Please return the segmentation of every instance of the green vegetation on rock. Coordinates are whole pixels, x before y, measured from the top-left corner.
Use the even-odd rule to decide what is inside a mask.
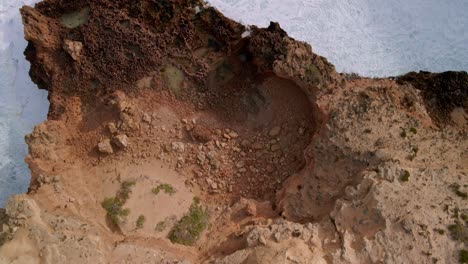
[[[115,197],[106,198],[102,201],[101,205],[107,212],[107,216],[112,222],[114,224],[118,226],[122,221],[123,218],[129,215],[130,211],[129,209],[123,207],[128,199],[131,192],[131,187],[136,183],[132,181],[126,181],[121,183],[121,187],[117,193]]]
[[[461,186],[459,184],[455,183],[453,184],[451,184],[450,187],[455,194],[460,197],[464,199],[467,199],[468,197],[468,193],[466,192],[464,192],[460,190]]]
[[[200,199],[195,198],[190,208],[189,212],[176,223],[172,229],[169,234],[169,239],[174,243],[186,245],[193,245],[200,237],[203,231],[208,227],[209,223],[209,216],[207,210],[204,206],[200,204]]]
[[[140,215],[137,220],[136,223],[136,228],[139,229],[143,228],[144,224],[146,219],[144,215]]]
[[[406,182],[409,181],[410,174],[409,171],[405,170],[400,178],[400,179],[402,182]]]
[[[164,230],[166,227],[166,223],[165,221],[162,221],[158,222],[158,223],[155,228],[155,231],[160,232],[164,231]]]
[[[8,241],[8,234],[5,232],[1,233],[0,234],[0,247]]]
[[[468,231],[466,227],[461,222],[457,220],[454,224],[448,226],[448,229],[452,238],[452,239],[463,242],[464,243],[468,243]]]
[[[168,184],[160,184],[160,185],[152,189],[152,191],[156,196],[162,190],[167,194],[172,195],[176,193],[176,191],[174,187],[172,185]]]
[[[445,230],[437,228],[433,230],[435,231],[441,235],[445,234]]]
[[[468,250],[460,250],[459,255],[459,263],[463,264],[467,264],[468,262]]]

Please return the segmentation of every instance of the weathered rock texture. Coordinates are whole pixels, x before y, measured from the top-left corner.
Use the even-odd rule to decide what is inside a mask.
[[[32,171],[30,192],[10,198],[5,212],[1,212],[0,263],[336,263],[456,263],[467,246],[467,184],[468,163],[467,106],[468,76],[467,72],[429,73],[411,73],[397,78],[373,79],[338,73],[326,59],[313,53],[309,45],[291,38],[274,22],[267,28],[247,27],[226,18],[216,10],[197,0],[87,1],[49,0],[21,9],[28,47],[24,54],[31,63],[31,78],[43,89],[48,89],[51,104],[48,121],[38,125],[26,139],[30,149],[26,159]],[[171,229],[189,210],[194,196],[198,196],[210,216],[210,225],[192,247],[171,243]],[[129,210],[115,218],[108,216],[101,203],[108,197],[125,197],[123,206]]]

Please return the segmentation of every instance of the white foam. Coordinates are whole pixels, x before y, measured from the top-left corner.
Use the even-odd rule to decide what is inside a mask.
[[[286,30],[290,36],[310,43],[315,52],[329,59],[336,67],[338,71],[352,72],[367,76],[391,76],[417,70],[441,71],[452,70],[468,70],[468,0],[452,0],[448,1],[432,0],[277,0],[209,0],[211,4],[221,10],[225,15],[243,23],[265,27],[272,21],[279,22],[282,28]]]
[[[23,29],[18,9],[25,4],[32,5],[35,1],[2,0],[0,7],[0,207],[4,206],[7,199],[11,194],[25,192],[29,186],[30,172],[24,161],[27,151],[27,147],[24,141],[24,136],[32,131],[33,126],[45,120],[48,108],[47,92],[38,90],[36,86],[32,83],[28,74],[30,65],[24,58],[23,52],[27,44],[23,37]]]

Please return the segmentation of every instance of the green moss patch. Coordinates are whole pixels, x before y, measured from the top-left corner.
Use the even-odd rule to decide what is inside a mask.
[[[169,234],[169,239],[174,243],[186,245],[193,245],[200,237],[203,231],[208,227],[209,223],[209,216],[206,208],[201,204],[199,199],[195,199],[191,206],[188,213],[177,222],[172,229]]]
[[[152,189],[152,191],[155,195],[159,194],[161,190],[165,192],[167,194],[172,195],[176,193],[176,191],[174,187],[172,185],[168,184],[160,184],[160,185]]]
[[[468,197],[468,193],[461,190],[461,186],[459,184],[455,183],[450,185],[451,190],[458,196],[464,199],[467,199]]]
[[[468,251],[466,250],[460,250],[459,255],[459,263],[463,264],[467,264],[468,262]]]
[[[400,179],[402,182],[408,182],[410,177],[410,175],[409,171],[405,170],[401,176]]]
[[[449,225],[448,228],[451,238],[455,240],[460,241],[464,243],[468,243],[468,231],[466,227],[461,222],[457,220],[456,222],[455,220],[455,224]]]
[[[127,216],[129,215],[130,211],[129,209],[123,207],[128,199],[131,192],[131,187],[135,185],[135,182],[131,181],[122,182],[121,187],[117,193],[115,197],[106,198],[101,202],[101,206],[105,209],[107,213],[107,217],[110,219],[113,224],[118,226],[123,220]]]
[[[136,223],[136,228],[139,229],[143,228],[144,224],[146,220],[145,216],[144,215],[140,215],[137,220]]]
[[[162,221],[158,222],[158,223],[155,228],[155,231],[160,232],[164,231],[166,228],[166,223],[165,221]]]
[[[0,247],[8,241],[8,234],[5,232],[1,233],[0,234]]]

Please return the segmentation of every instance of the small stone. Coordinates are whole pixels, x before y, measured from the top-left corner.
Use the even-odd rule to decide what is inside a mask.
[[[247,215],[252,216],[256,216],[257,214],[257,210],[256,205],[252,202],[248,202],[245,209],[247,214]]]
[[[203,172],[199,170],[194,170],[194,174],[198,177],[202,177],[203,176]]]
[[[239,161],[241,162],[236,163],[236,167],[239,168],[243,168],[245,166],[245,162],[243,161]]]
[[[116,124],[113,122],[109,122],[111,123],[108,123],[107,127],[110,133],[113,134],[117,133],[118,132]]]
[[[271,146],[271,151],[275,152],[281,149],[281,146],[279,144],[275,144]]]
[[[180,168],[185,164],[185,159],[182,157],[178,157],[177,160],[177,167]]]
[[[224,132],[223,137],[229,140],[230,138],[231,140],[231,136],[229,134],[225,133]]]
[[[214,151],[209,151],[206,155],[206,159],[207,157],[210,161],[211,160],[215,159],[216,155],[216,152]]]
[[[300,127],[298,130],[299,135],[304,135],[305,131],[305,128],[304,127]]]
[[[236,132],[232,131],[228,134],[232,139],[238,138],[239,136]]]
[[[41,185],[50,183],[50,181],[49,177],[41,174],[42,175],[38,175],[36,179],[36,180],[39,184],[41,187]]]
[[[182,123],[186,125],[187,123],[188,125],[188,121],[189,120],[185,119],[180,120],[182,121]]]
[[[213,182],[212,184],[211,182],[211,188],[214,190],[216,190],[218,187],[217,183]]]
[[[127,148],[128,146],[128,138],[125,134],[121,134],[114,137],[113,142],[118,148],[123,149]]]
[[[192,138],[197,141],[203,143],[209,142],[212,138],[212,132],[207,128],[203,126],[199,125],[195,125],[190,134],[191,134]]]
[[[218,169],[220,164],[218,163],[220,162],[214,159],[212,159],[211,161],[210,159],[210,164],[212,167],[212,168],[216,170],[217,169]]]
[[[151,116],[147,113],[144,113],[142,118],[143,122],[149,123],[150,125],[152,118],[151,120]]]
[[[244,139],[244,140],[241,141],[241,146],[243,147],[247,147],[251,144],[250,143],[249,141]]]
[[[185,144],[181,142],[172,142],[171,145],[171,149],[176,152],[183,153],[181,152],[185,152]]]
[[[121,113],[120,116],[121,123],[120,128],[125,131],[129,130],[127,131],[137,130],[140,128],[140,124],[132,118],[132,116],[126,113]]]
[[[113,150],[110,139],[103,139],[102,141],[98,143],[98,150],[100,153],[107,154],[112,154],[113,152]]]
[[[272,165],[268,165],[266,166],[266,170],[269,174],[270,173],[274,172],[274,167]]]
[[[252,145],[252,149],[256,150],[260,150],[264,148],[263,147],[262,144],[261,144],[257,142],[253,144]]]
[[[83,45],[81,42],[77,41],[73,41],[66,39],[65,41],[64,39],[63,49],[71,56],[73,60],[78,61],[80,57],[82,49],[83,49]]]
[[[377,159],[384,161],[391,160],[392,158],[391,151],[388,150],[390,149],[379,149],[375,151],[374,154]]]
[[[273,127],[270,131],[269,134],[270,137],[275,137],[279,135],[281,131],[281,128],[278,126]]]
[[[260,235],[258,241],[260,244],[265,245],[267,244],[267,242],[264,236],[262,235]]]
[[[177,160],[178,163],[184,164],[185,162],[185,158],[183,157],[178,157]]]
[[[198,164],[203,164],[205,162],[206,158],[205,154],[202,152],[200,153],[198,153],[197,156],[197,160]]]

